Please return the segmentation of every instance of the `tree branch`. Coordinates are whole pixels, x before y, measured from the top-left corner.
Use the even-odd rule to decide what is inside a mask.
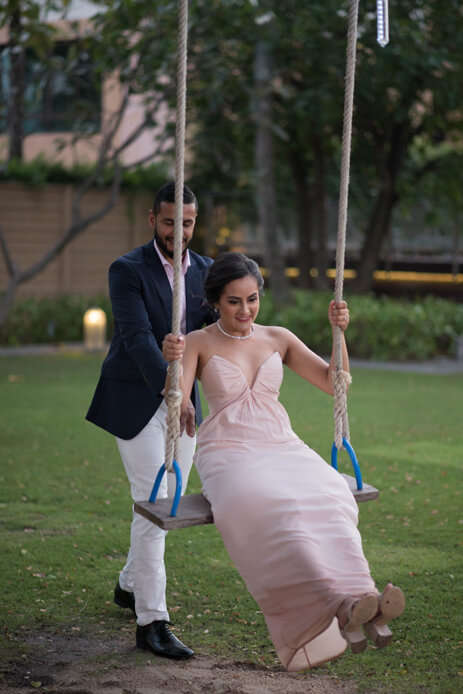
[[[15,277],[19,274],[17,265],[15,264],[9,251],[9,249],[2,229],[0,227],[0,245],[2,252],[3,257],[4,257],[8,273],[11,278]]]
[[[82,218],[78,209],[74,217],[74,206],[73,205],[72,221],[71,225],[61,238],[49,251],[44,254],[40,260],[18,275],[17,284],[23,284],[31,279],[39,273],[75,238],[91,225],[106,215],[109,210],[115,205],[119,193],[121,180],[121,170],[119,166],[116,166],[115,173],[110,195],[105,205],[89,216]]]

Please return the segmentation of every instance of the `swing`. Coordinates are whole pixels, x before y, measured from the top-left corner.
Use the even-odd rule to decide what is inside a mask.
[[[134,503],[134,510],[138,513],[165,530],[209,524],[214,522],[210,504],[202,494],[181,495],[182,477],[178,463],[180,428],[180,408],[183,394],[179,389],[179,375],[178,362],[171,362],[171,386],[165,397],[168,405],[166,451],[165,462],[158,472],[149,501]],[[177,86],[176,130],[175,215],[174,230],[174,273],[172,333],[180,335],[181,238],[183,206],[185,122],[186,118],[186,85],[188,0],[179,0],[179,23]],[[336,255],[335,302],[342,301],[344,271],[351,144],[358,14],[359,0],[351,0],[348,21],[341,171]],[[347,451],[356,477],[341,473],[348,483],[354,497],[358,503],[376,499],[379,495],[378,489],[363,482],[359,465],[354,450],[349,441],[349,429],[347,413],[347,386],[351,379],[350,374],[342,370],[342,330],[337,326],[334,333],[335,370],[334,375],[334,406],[335,434],[331,454],[331,464],[338,471],[337,452],[343,448]],[[383,48],[388,42],[388,0],[377,0],[378,42]],[[174,499],[155,499],[165,471],[176,474],[176,490]]]

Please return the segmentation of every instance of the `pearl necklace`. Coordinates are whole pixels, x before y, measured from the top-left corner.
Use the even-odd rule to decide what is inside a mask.
[[[245,340],[251,338],[254,333],[254,326],[252,323],[251,328],[251,332],[247,335],[242,336],[232,335],[225,331],[222,327],[220,323],[220,320],[217,320],[216,324],[219,329],[220,332],[225,336],[232,339],[239,340]]]

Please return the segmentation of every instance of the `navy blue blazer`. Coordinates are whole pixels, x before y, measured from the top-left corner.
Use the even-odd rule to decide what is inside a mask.
[[[108,353],[103,363],[99,380],[86,419],[121,439],[130,439],[137,435],[151,419],[163,400],[161,393],[165,384],[167,364],[162,355],[161,347],[164,336],[171,331],[172,317],[172,290],[152,240],[146,244],[117,259],[109,268],[109,286],[114,322],[114,332]],[[206,323],[211,323],[211,313],[203,297],[203,283],[212,260],[190,251],[191,264],[185,276],[186,304],[186,332],[201,328]],[[197,425],[201,422],[201,406],[196,382],[191,396],[195,407]]]

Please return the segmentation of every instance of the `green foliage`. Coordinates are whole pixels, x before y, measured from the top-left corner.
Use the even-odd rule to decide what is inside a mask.
[[[111,306],[108,295],[101,294],[91,298],[74,295],[62,295],[54,299],[48,298],[40,299],[28,298],[18,300],[6,320],[3,330],[0,334],[0,343],[13,346],[23,344],[38,344],[54,342],[83,342],[83,314],[88,308],[97,307],[105,311],[107,318],[107,335],[111,336],[113,327]]]
[[[272,46],[275,70],[273,121],[276,175],[280,196],[290,191],[279,212],[285,224],[301,186],[307,191],[300,233],[316,240],[310,200],[318,194],[312,187],[323,183],[325,194],[336,198],[339,184],[339,158],[346,62],[347,0],[303,3],[298,0],[260,3],[238,0],[234,2],[195,2],[191,9],[188,107],[195,124],[192,171],[194,180],[217,189],[220,185],[252,195],[256,178],[254,151],[255,120],[254,47],[263,36]],[[381,195],[394,191],[393,205],[419,204],[423,198],[429,198],[448,222],[444,210],[462,206],[458,200],[463,170],[449,143],[461,140],[463,118],[457,104],[462,102],[463,42],[452,26],[458,11],[454,0],[432,0],[417,4],[415,0],[390,0],[391,42],[384,50],[376,42],[376,13],[360,7],[351,167],[350,200],[357,231],[387,236],[391,222],[387,219],[382,230],[377,214],[383,209]],[[274,11],[271,27],[260,19]],[[451,158],[456,159],[454,167],[449,166]],[[367,244],[364,253],[373,253]],[[156,50],[156,43],[147,50]]]
[[[349,302],[351,307],[351,326],[349,330],[349,345],[352,345],[355,356],[383,360],[387,359],[398,360],[420,360],[443,354],[453,357],[457,337],[463,334],[463,305],[454,303],[432,296],[428,296],[413,302],[394,300],[384,297],[373,300],[367,297],[355,297]]]
[[[90,177],[94,169],[93,164],[75,164],[71,167],[67,167],[60,162],[48,162],[43,155],[39,155],[33,160],[26,162],[17,159],[13,159],[8,162],[0,162],[0,181],[17,181],[36,186],[43,186],[50,183],[65,184],[80,184]],[[132,170],[125,170],[122,175],[121,188],[132,190],[147,190],[152,191],[157,189],[167,180],[167,168],[164,163],[141,167],[140,165]],[[94,187],[107,187],[111,185],[114,174],[113,168],[108,167],[101,174],[94,182]]]
[[[59,162],[48,162],[42,154],[31,161],[25,162],[18,159],[13,159],[7,162],[2,162],[0,170],[0,180],[5,181],[16,181],[26,183],[37,186],[43,186],[48,183],[63,183],[61,184],[81,182],[90,174],[93,167],[91,165],[75,164],[69,169]]]
[[[33,673],[35,664],[52,649],[54,635],[69,640],[85,638],[89,666],[93,657],[92,643],[108,644],[108,672],[121,656],[114,643],[124,631],[128,648],[123,651],[124,664],[145,666],[152,654],[136,652],[134,616],[112,604],[113,590],[128,547],[132,514],[129,488],[113,437],[83,420],[102,365],[100,356],[72,354],[58,357],[10,357],[0,361],[0,439],[2,443],[0,502],[2,596],[0,618],[3,625],[1,680],[16,672]],[[399,694],[461,692],[462,581],[461,576],[461,460],[463,452],[461,440],[462,377],[356,369],[349,395],[349,416],[352,440],[366,481],[381,489],[379,500],[360,505],[360,530],[371,571],[379,590],[390,580],[402,587],[408,600],[405,614],[392,625],[394,640],[387,649],[370,648],[357,657],[347,652],[342,657],[310,674],[299,674],[301,688],[312,686],[314,676],[328,673],[336,679],[336,688],[355,681],[360,692]],[[228,556],[214,525],[170,532],[167,539],[167,604],[180,635],[200,656],[236,660],[244,667],[279,668],[263,617]],[[281,394],[296,433],[327,459],[333,435],[332,398],[312,388],[290,371],[286,373]],[[193,471],[188,488],[193,493],[200,489],[197,473]],[[343,472],[350,472],[350,462],[343,456],[339,463]]]
[[[414,301],[380,297],[356,295],[348,298],[351,316],[347,337],[349,352],[352,357],[399,361],[428,359],[439,355],[454,356],[457,337],[463,335],[463,305],[433,296],[419,298]],[[333,295],[326,293],[295,290],[291,305],[279,310],[275,309],[271,292],[264,298],[259,316],[260,321],[267,324],[275,323],[289,328],[312,349],[318,353],[328,355],[331,351],[332,337],[327,318],[327,306]]]
[[[21,26],[24,30],[14,37],[15,42],[24,48],[28,47],[33,49],[40,55],[45,57],[50,49],[53,40],[58,33],[56,28],[43,20],[47,11],[62,12],[69,3],[69,0],[45,0],[43,3],[36,0],[6,0],[0,4],[0,26],[11,26],[12,18],[15,14],[19,14],[21,19]]]
[[[354,296],[348,298],[351,316],[347,337],[350,356],[358,358],[401,361],[429,359],[439,355],[454,356],[457,337],[463,335],[463,305],[432,296],[414,301],[399,300],[386,297]],[[55,299],[19,299],[10,313],[0,336],[0,345],[38,344],[54,342],[81,342],[83,334],[82,319],[84,312],[92,306],[100,307],[105,311],[108,323],[107,334],[109,339],[113,331],[112,313],[108,295],[103,294],[93,297],[62,295]],[[259,323],[283,325],[293,332],[317,353],[327,355],[331,352],[332,334],[327,318],[327,306],[333,295],[327,292],[294,290],[291,305],[276,309],[272,291],[267,292],[261,303]]]

